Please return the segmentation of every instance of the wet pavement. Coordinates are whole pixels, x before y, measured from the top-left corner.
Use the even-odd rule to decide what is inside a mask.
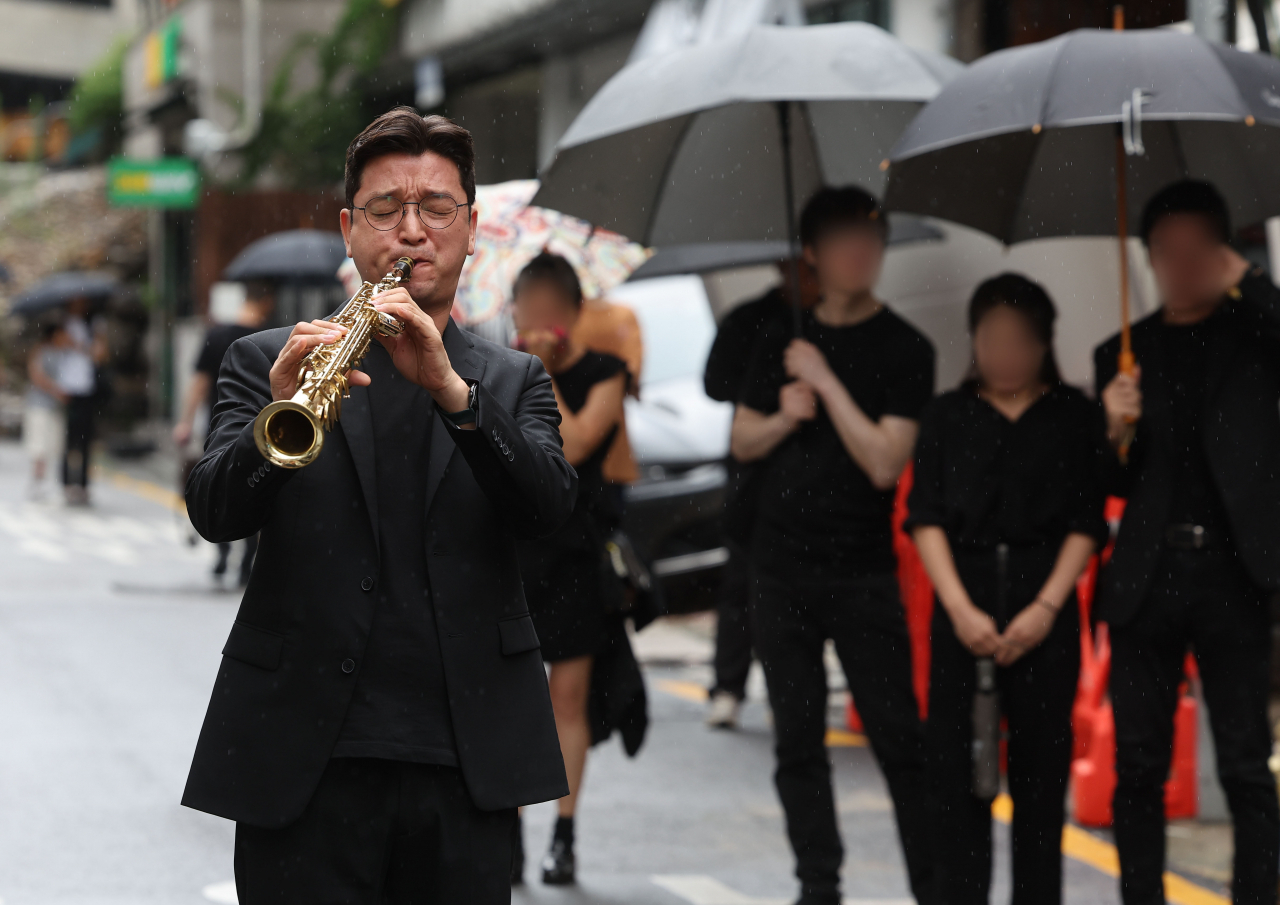
[[[81,510],[24,502],[25,463],[16,444],[0,443],[0,724],[5,742],[0,747],[0,905],[178,905],[235,901],[231,878],[232,824],[178,805],[190,757],[238,595],[215,589],[208,575],[214,549],[202,541],[193,545],[172,484],[173,467],[160,457],[143,464],[110,464],[98,473],[93,508]],[[515,903],[599,903],[603,905],[756,905],[791,902],[795,893],[782,817],[771,783],[771,738],[758,675],[737,732],[705,729],[703,690],[708,680],[709,617],[662,621],[636,639],[649,681],[652,724],[644,749],[630,761],[615,740],[593,751],[577,825],[580,882],[576,888],[547,888],[537,881],[536,860],[548,841],[555,805],[535,805],[524,814],[529,884],[513,894]],[[859,736],[835,730],[830,739],[846,850],[845,893],[853,902],[909,902],[886,791],[869,751]],[[1067,903],[1117,903],[1113,852],[1105,836],[1072,828],[1067,835]],[[1184,905],[1221,904],[1222,856],[1206,858],[1197,826],[1171,842],[1200,857],[1205,878],[1169,898]],[[1007,831],[1000,823],[995,901],[1007,900]]]

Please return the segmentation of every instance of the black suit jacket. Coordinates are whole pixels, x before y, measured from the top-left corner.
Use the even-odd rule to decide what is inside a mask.
[[[1280,590],[1280,291],[1262,273],[1254,272],[1240,281],[1240,297],[1226,299],[1218,315],[1222,321],[1209,346],[1206,391],[1200,426],[1207,459],[1229,521],[1232,540],[1252,580],[1263,589]],[[1130,620],[1141,605],[1160,552],[1168,519],[1177,462],[1174,454],[1172,404],[1162,347],[1157,338],[1161,315],[1159,311],[1132,326],[1133,351],[1142,370],[1143,412],[1126,467],[1115,464],[1111,492],[1128,500],[1111,562],[1101,575],[1097,618],[1121,625]],[[1095,349],[1096,386],[1099,393],[1116,376],[1119,347],[1118,335]]]
[[[219,373],[218,396],[205,455],[191,474],[185,493],[192,522],[204,538],[220,543],[262,532],[253,572],[226,644],[182,804],[251,825],[279,828],[300,817],[320,779],[344,721],[373,619],[380,565],[373,433],[368,398],[378,387],[353,387],[317,461],[293,472],[269,466],[254,446],[252,421],[271,398],[267,375],[290,331],[283,327],[241,339],[232,346]],[[568,792],[537,636],[527,610],[515,550],[515,538],[543,536],[555,530],[573,510],[578,477],[562,456],[558,412],[550,380],[537,358],[477,339],[450,322],[443,338],[456,373],[478,384],[478,429],[464,432],[435,414],[428,465],[425,539],[430,586],[461,773],[477,807],[493,810],[559,798]]]

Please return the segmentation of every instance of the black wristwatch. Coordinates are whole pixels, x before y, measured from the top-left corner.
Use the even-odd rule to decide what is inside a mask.
[[[477,397],[478,383],[470,383],[470,388],[468,400],[468,407],[458,412],[442,412],[442,416],[458,427],[477,422]]]

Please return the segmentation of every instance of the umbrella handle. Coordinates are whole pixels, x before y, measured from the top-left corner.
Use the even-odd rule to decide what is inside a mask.
[[[1131,333],[1131,321],[1129,291],[1127,193],[1126,176],[1128,151],[1126,138],[1122,132],[1118,132],[1115,141],[1116,158],[1115,163],[1117,198],[1117,227],[1120,285],[1121,348],[1118,360],[1119,373],[1133,375],[1136,369],[1136,361],[1132,350]],[[1129,426],[1118,448],[1118,455],[1122,464],[1127,464],[1130,450],[1136,431],[1133,421],[1129,421]]]

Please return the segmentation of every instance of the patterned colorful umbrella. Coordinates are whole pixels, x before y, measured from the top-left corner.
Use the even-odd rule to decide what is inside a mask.
[[[539,186],[538,180],[521,180],[477,187],[476,206],[479,218],[475,252],[464,265],[455,299],[453,317],[468,327],[487,323],[506,313],[514,281],[520,269],[544,249],[565,257],[576,269],[586,299],[600,298],[629,277],[651,255],[650,251],[615,233],[594,228],[586,222],[548,209],[528,206]]]

